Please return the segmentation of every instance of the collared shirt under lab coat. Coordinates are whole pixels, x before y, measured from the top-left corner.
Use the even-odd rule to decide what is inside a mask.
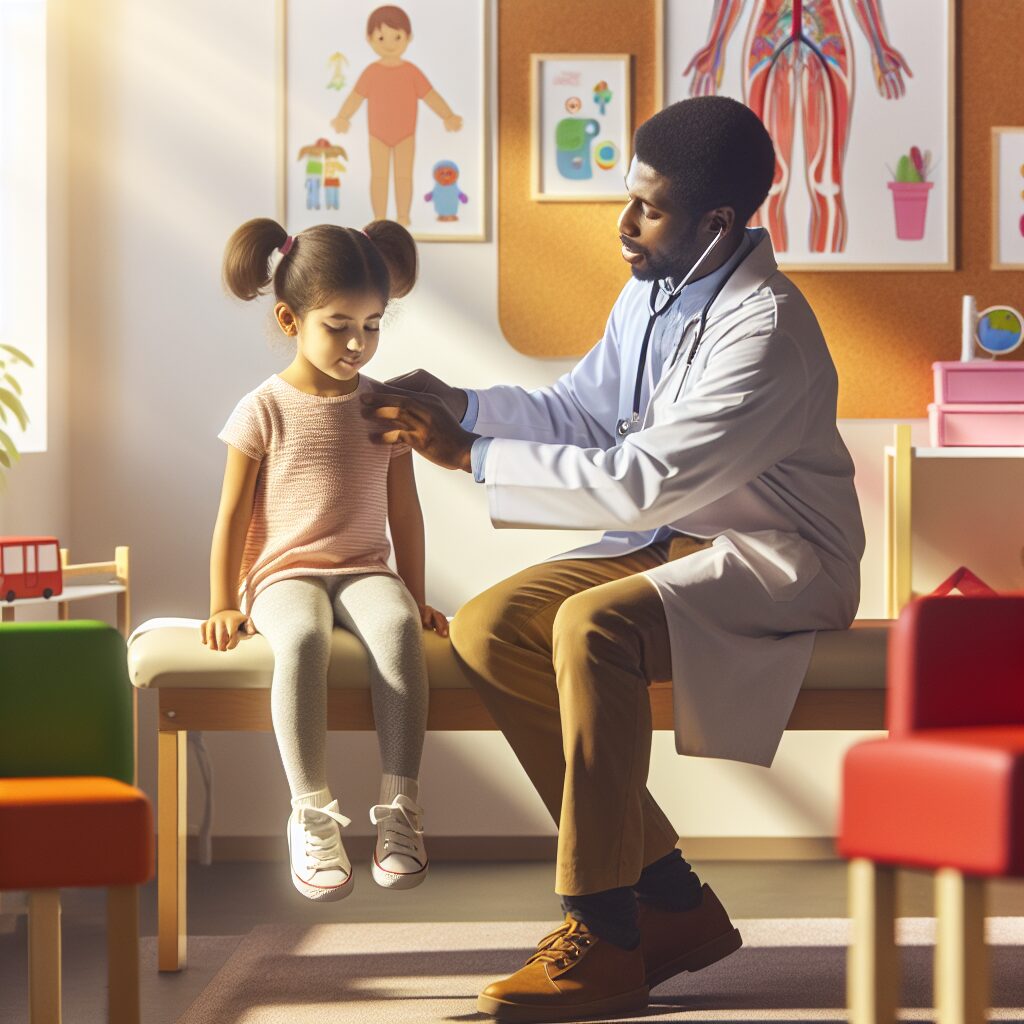
[[[858,606],[864,536],[850,457],[836,426],[837,375],[816,319],[800,290],[778,270],[767,230],[747,229],[753,245],[711,308],[702,342],[687,373],[686,360],[698,319],[674,309],[655,322],[652,346],[679,338],[652,389],[644,387],[642,422],[623,439],[616,434],[616,421],[631,414],[636,367],[647,319],[650,283],[629,280],[612,309],[603,339],[553,386],[530,391],[509,385],[477,390],[476,432],[492,438],[483,470],[494,526],[607,531],[599,542],[554,558],[620,556],[651,543],[663,528],[713,540],[711,547],[645,572],[663,600],[671,640],[676,744],[679,753],[771,764],[809,663],[815,630],[847,628]]]

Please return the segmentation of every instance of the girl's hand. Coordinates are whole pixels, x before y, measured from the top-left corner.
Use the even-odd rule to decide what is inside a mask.
[[[426,604],[418,605],[421,617],[421,621],[424,628],[434,629],[441,637],[447,637],[449,633],[449,623],[447,617],[437,610]]]
[[[237,645],[243,634],[241,631],[244,626],[244,635],[251,635],[255,633],[255,628],[249,618],[238,610],[226,609],[216,613],[200,626],[201,640],[204,645],[215,651],[231,650]]]

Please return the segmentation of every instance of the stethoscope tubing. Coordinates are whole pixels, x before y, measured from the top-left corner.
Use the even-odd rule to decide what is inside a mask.
[[[648,304],[649,310],[649,318],[642,343],[635,380],[632,412],[629,419],[619,419],[616,429],[619,437],[625,437],[634,424],[639,422],[640,397],[642,389],[643,374],[646,367],[647,353],[655,323],[674,303],[697,269],[721,238],[725,229],[720,229],[715,238],[695,263],[679,285],[674,288],[670,296],[661,309],[656,309],[656,298],[661,284],[657,281],[653,282]],[[701,310],[697,334],[688,354],[684,374],[688,371],[703,337],[708,312],[739,265],[738,262],[719,283],[714,292]]]

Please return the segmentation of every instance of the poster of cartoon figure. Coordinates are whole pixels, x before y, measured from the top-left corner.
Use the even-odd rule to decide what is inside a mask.
[[[954,245],[953,0],[665,0],[665,103],[697,95],[724,94],[746,103],[762,118],[775,143],[777,166],[771,193],[750,224],[767,228],[783,269],[952,269]]]
[[[326,0],[287,0],[284,6],[284,116],[282,153],[286,226],[293,232],[313,223],[332,222],[360,226],[373,219],[391,218],[407,226],[418,240],[482,241],[487,238],[489,170],[487,166],[488,99],[486,51],[490,0],[405,0],[400,5]]]
[[[623,201],[623,179],[628,168],[631,137],[630,56],[626,54],[533,54],[531,60],[531,157],[532,199],[539,201]]]

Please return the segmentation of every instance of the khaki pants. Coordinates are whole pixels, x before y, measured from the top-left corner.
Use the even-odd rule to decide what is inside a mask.
[[[653,734],[647,683],[672,677],[668,629],[660,596],[643,571],[711,545],[682,535],[621,557],[562,560],[529,567],[472,599],[461,608],[450,626],[453,646],[490,713],[507,739],[559,828],[555,890],[560,895],[581,895],[635,884],[643,868],[673,850],[679,835],[646,788]]]

